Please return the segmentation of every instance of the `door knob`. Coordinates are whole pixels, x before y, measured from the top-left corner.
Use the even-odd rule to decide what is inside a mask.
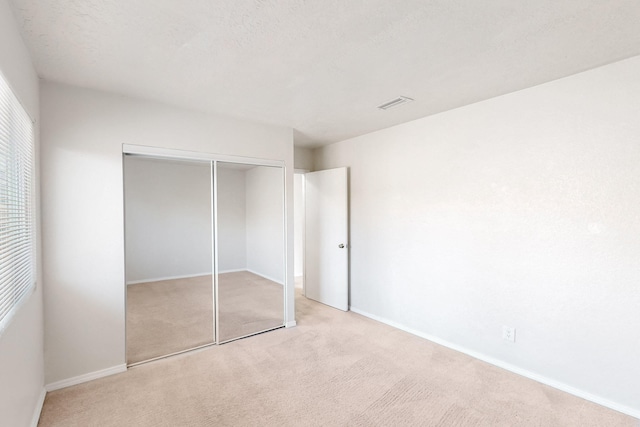
[[[341,248],[341,249],[345,247],[345,245],[343,244],[339,244],[339,246],[337,247]]]

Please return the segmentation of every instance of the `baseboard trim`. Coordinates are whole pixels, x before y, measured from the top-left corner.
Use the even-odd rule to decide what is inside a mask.
[[[126,282],[127,286],[132,285],[143,283],[148,283],[169,280],[174,280],[183,279],[204,276],[213,274],[210,272],[206,272],[204,273],[200,273],[187,275],[177,276],[171,276],[139,280],[129,281]],[[231,269],[229,270],[218,271],[218,274],[232,273],[239,272],[249,272],[256,275],[266,279],[284,286],[283,282],[250,269]]]
[[[37,427],[40,417],[45,399],[46,395],[46,388],[42,386],[42,389],[35,407],[30,425],[30,427]]]
[[[126,363],[109,368],[92,372],[63,380],[52,383],[45,386],[47,392],[53,391],[75,385],[112,375],[124,372],[128,369]]]
[[[237,272],[241,272],[248,271],[244,268],[239,268],[241,269],[234,269],[222,270],[218,272],[218,274],[233,273]]]
[[[246,269],[246,271],[261,277],[276,283],[281,285],[284,286],[284,282],[273,278],[266,275],[262,274],[250,269]]]
[[[293,321],[289,321],[285,323],[285,327],[288,328],[294,327],[298,324],[297,323],[294,319]]]
[[[438,337],[409,328],[401,324],[350,306],[350,311],[371,319],[388,325],[411,334],[451,349],[468,355],[474,358],[546,385],[584,399],[635,418],[640,419],[640,411],[574,387],[559,381],[535,373],[503,361],[466,348],[442,339]]]
[[[171,280],[183,279],[209,275],[213,274],[210,272],[206,272],[204,273],[200,273],[187,275],[162,277],[139,280],[129,281],[126,282],[127,286],[141,283],[158,282],[158,281]]]

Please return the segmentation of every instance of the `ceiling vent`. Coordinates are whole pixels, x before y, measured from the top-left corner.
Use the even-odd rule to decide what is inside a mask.
[[[401,96],[399,97],[394,99],[383,104],[378,106],[377,108],[384,110],[386,110],[414,100],[412,99],[407,97]]]

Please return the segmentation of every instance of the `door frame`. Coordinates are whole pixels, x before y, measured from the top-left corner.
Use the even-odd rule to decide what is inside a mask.
[[[296,202],[295,197],[296,196],[295,189],[295,175],[301,175],[302,179],[301,181],[302,215],[301,244],[302,278],[303,276],[302,291],[303,296],[306,296],[305,288],[306,278],[305,276],[306,272],[306,259],[305,255],[306,253],[305,224],[306,220],[305,203],[306,194],[305,191],[305,175],[311,171],[307,169],[294,169],[294,219],[293,217],[294,223],[294,288],[295,286],[295,253],[297,249],[295,246],[296,233],[295,231],[296,227],[295,220],[295,206]]]

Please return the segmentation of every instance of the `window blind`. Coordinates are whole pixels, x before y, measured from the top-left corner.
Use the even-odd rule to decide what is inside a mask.
[[[5,329],[17,308],[35,286],[35,250],[33,182],[34,166],[34,125],[4,78],[0,73],[0,332]]]

